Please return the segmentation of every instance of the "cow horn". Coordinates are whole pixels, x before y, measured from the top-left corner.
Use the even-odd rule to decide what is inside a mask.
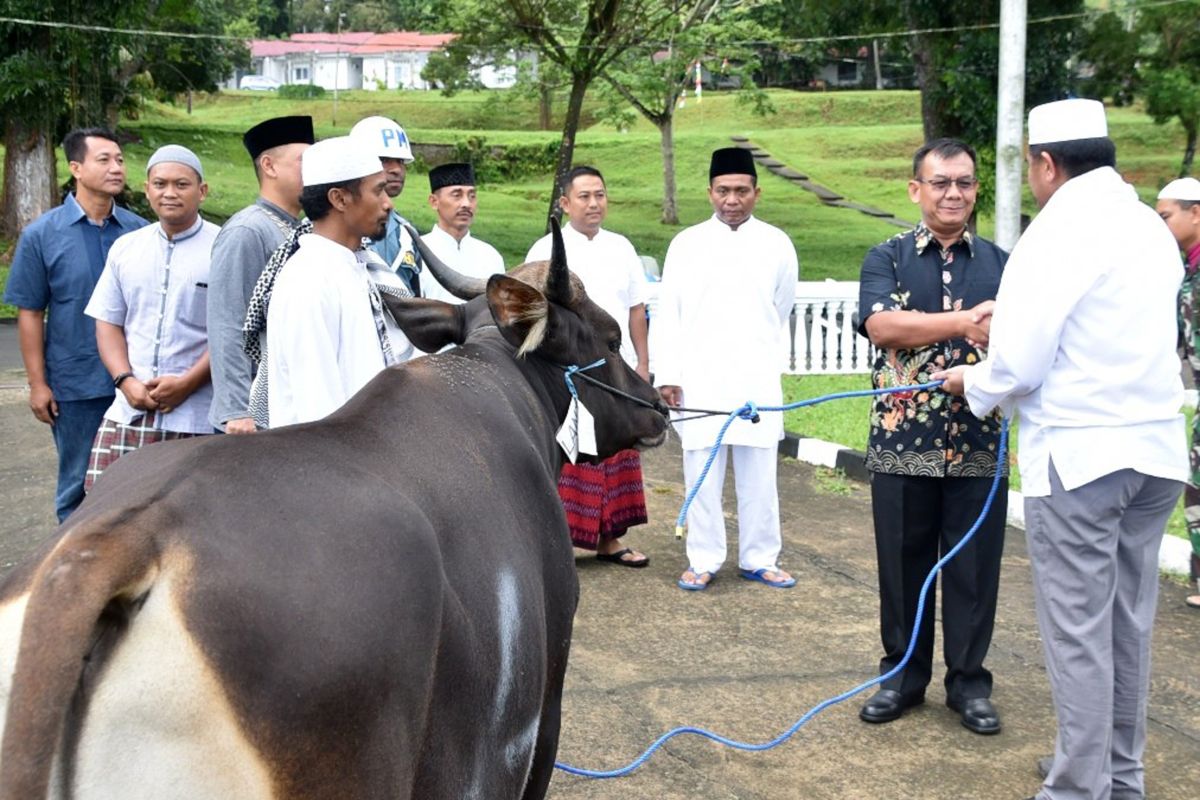
[[[550,221],[552,244],[552,252],[546,286],[546,296],[552,302],[565,306],[570,306],[572,297],[570,277],[561,230],[557,219],[552,217]]]
[[[405,223],[405,227],[409,232],[424,262],[428,267],[434,278],[452,295],[463,300],[470,300],[486,292],[486,281],[464,275],[452,269],[437,257],[429,247],[425,244],[416,230],[411,224]]]

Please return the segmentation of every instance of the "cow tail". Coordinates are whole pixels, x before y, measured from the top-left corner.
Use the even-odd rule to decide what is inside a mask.
[[[67,712],[82,675],[85,659],[95,640],[95,634],[102,612],[112,603],[133,603],[147,592],[159,569],[154,536],[120,528],[93,529],[91,524],[87,529],[75,529],[66,535],[40,565],[32,581],[23,622],[0,752],[0,800],[28,800],[47,797],[53,762],[61,740]]]

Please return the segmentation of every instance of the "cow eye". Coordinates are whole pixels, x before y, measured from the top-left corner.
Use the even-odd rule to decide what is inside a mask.
[[[621,344],[619,340],[613,340],[609,342],[608,347],[609,351],[614,354],[619,354]]]

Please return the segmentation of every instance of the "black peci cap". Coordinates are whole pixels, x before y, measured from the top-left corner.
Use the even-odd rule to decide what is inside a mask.
[[[252,159],[256,160],[265,150],[282,145],[296,143],[313,144],[315,140],[312,116],[285,116],[268,119],[256,125],[243,135],[243,142]]]
[[[447,186],[458,186],[463,185],[474,186],[476,182],[473,167],[470,163],[448,163],[436,167],[430,170],[429,176],[431,193]]]
[[[734,147],[713,150],[710,163],[709,178],[710,182],[716,177],[729,174],[743,174],[757,177],[757,173],[752,155],[745,149]]]

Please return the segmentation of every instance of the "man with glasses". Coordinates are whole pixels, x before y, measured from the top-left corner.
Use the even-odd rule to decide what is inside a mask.
[[[873,248],[862,263],[860,282],[859,329],[877,348],[872,377],[875,388],[926,383],[941,369],[980,362],[985,356],[991,312],[1008,254],[968,230],[977,192],[975,152],[958,140],[938,138],[915,151],[908,196],[922,211],[919,225]],[[883,675],[900,663],[912,634],[922,582],[937,560],[958,543],[981,511],[998,467],[999,414],[978,421],[962,399],[937,390],[878,395],[871,408],[867,466],[872,473],[871,489],[879,575],[881,632],[884,653],[879,669]],[[963,725],[980,735],[1000,732],[1000,717],[991,702],[992,676],[983,665],[993,632],[1006,514],[1007,480],[1003,479],[991,511],[972,541],[942,571],[943,650],[946,663],[946,705],[961,715]],[[906,709],[923,703],[932,672],[934,600],[931,594],[922,614],[919,640],[906,670],[884,682],[860,710],[860,718],[869,723],[887,723],[900,717]]]

